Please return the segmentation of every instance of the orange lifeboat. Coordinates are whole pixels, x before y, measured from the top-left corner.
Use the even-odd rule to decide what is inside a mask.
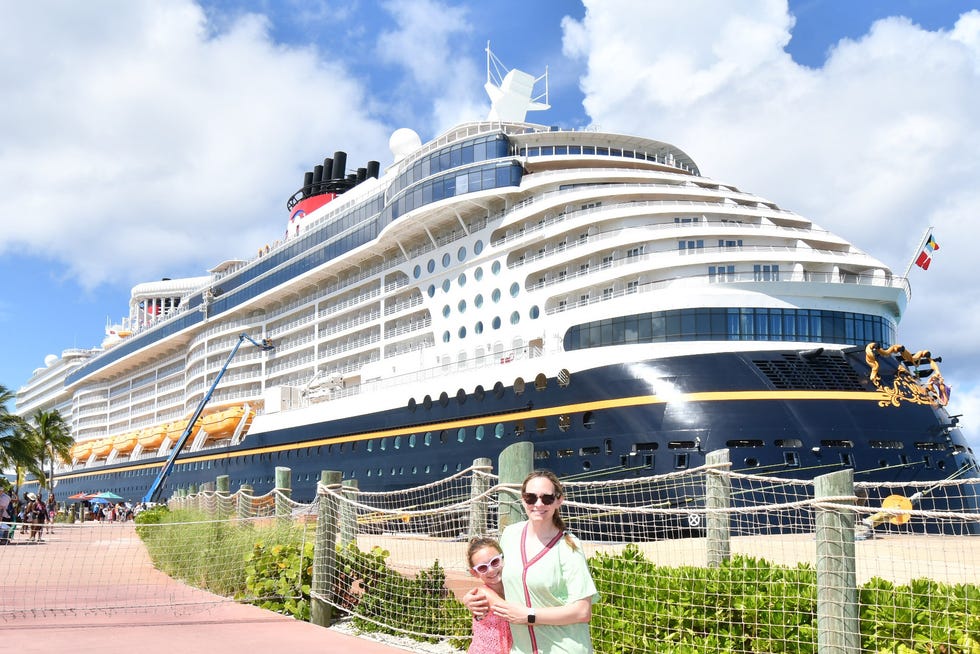
[[[83,460],[88,458],[91,453],[93,442],[91,441],[85,441],[87,442],[77,443],[72,446],[70,450],[70,456],[76,460]]]
[[[133,450],[137,443],[139,432],[128,432],[116,436],[112,441],[114,449],[123,454],[128,453]]]
[[[231,436],[235,429],[240,423],[245,415],[245,409],[241,406],[234,406],[227,409],[215,412],[205,417],[203,421],[203,428],[211,439],[217,439]]]
[[[91,453],[99,458],[104,458],[112,451],[113,445],[113,439],[109,438],[105,438],[94,442],[92,445]]]
[[[152,428],[144,429],[139,433],[138,441],[143,450],[153,450],[159,448],[163,441],[166,435],[166,431],[169,423],[163,423]]]

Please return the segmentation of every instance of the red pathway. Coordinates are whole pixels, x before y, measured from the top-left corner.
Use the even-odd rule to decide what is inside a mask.
[[[252,606],[227,601],[174,580],[153,569],[131,525],[91,525],[58,527],[40,543],[27,543],[27,536],[18,533],[12,545],[0,546],[0,642],[5,651],[24,653],[121,654],[207,654],[316,651],[358,654],[403,654],[406,650],[330,630]]]

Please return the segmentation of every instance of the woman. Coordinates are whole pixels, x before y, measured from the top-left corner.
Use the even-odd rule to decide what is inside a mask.
[[[589,626],[592,603],[599,598],[580,542],[565,531],[565,525],[559,511],[564,499],[564,491],[557,477],[550,471],[539,470],[531,473],[522,483],[521,496],[528,520],[506,527],[499,541],[506,561],[503,576],[505,600],[489,599],[480,589],[473,589],[464,598],[464,602],[476,615],[483,615],[489,610],[510,623],[514,643],[512,651],[519,654],[586,654],[593,651]]]

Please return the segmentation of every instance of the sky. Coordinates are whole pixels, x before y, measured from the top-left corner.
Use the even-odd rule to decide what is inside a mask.
[[[912,299],[899,329],[899,343],[943,357],[942,372],[953,389],[950,407],[975,448],[980,448],[980,295],[975,280],[980,272],[980,1],[942,0],[587,0],[460,2],[432,0],[201,0],[0,1],[0,334],[7,346],[0,360],[0,384],[16,391],[49,354],[100,344],[106,325],[126,315],[130,288],[139,282],[200,275],[224,259],[248,257],[283,233],[288,217],[284,203],[302,184],[304,170],[341,149],[355,168],[372,158],[389,165],[388,137],[396,128],[411,127],[427,141],[458,122],[485,118],[489,105],[484,95],[486,42],[506,65],[539,75],[548,67],[551,110],[528,116],[548,125],[630,133],[673,143],[695,158],[703,175],[763,196],[852,242],[903,275],[928,226],[940,246],[928,271],[911,268]]]

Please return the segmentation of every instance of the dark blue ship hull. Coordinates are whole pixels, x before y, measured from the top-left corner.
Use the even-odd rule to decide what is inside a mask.
[[[346,479],[356,479],[361,490],[381,491],[413,487],[440,479],[469,466],[478,457],[496,458],[505,447],[521,440],[534,443],[536,467],[551,469],[564,479],[605,480],[651,476],[701,466],[708,451],[728,449],[733,470],[762,475],[804,479],[851,467],[857,482],[916,482],[979,477],[980,470],[960,431],[942,407],[903,401],[896,406],[880,404],[882,396],[869,381],[863,349],[802,355],[794,350],[706,354],[611,365],[570,375],[541,375],[536,380],[492,379],[471,389],[439,388],[437,379],[423,396],[405,396],[402,408],[248,436],[238,445],[183,453],[165,485],[161,497],[229,475],[232,490],[249,483],[258,495],[273,489],[277,465],[291,469],[293,499],[311,501],[322,470],[340,470]],[[112,491],[134,502],[141,498],[166,459],[159,457],[58,474],[58,498],[81,492]],[[920,508],[977,511],[977,497],[954,498],[923,496]],[[677,506],[700,505],[685,492],[683,497],[668,493],[663,502]],[[897,367],[886,359],[881,366],[882,383],[888,384]],[[868,503],[878,505],[880,498],[871,496]],[[492,369],[499,376],[507,366]]]

